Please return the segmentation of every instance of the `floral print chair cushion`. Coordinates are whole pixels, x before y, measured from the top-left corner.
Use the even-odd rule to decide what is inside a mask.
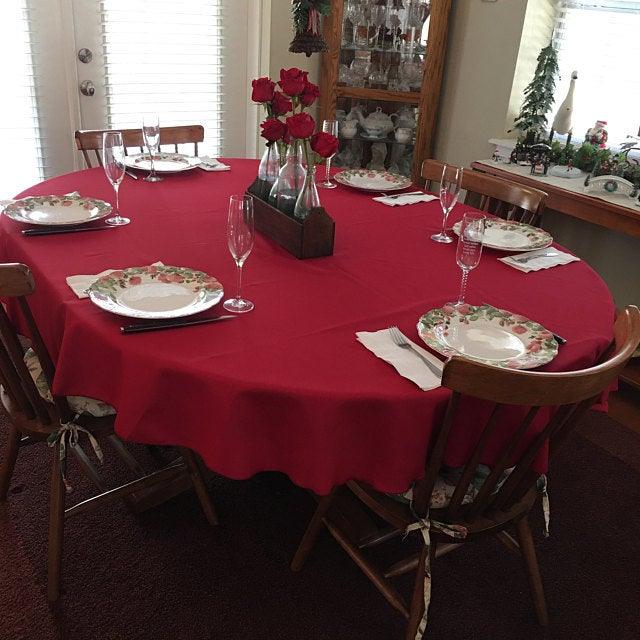
[[[110,405],[100,400],[81,396],[68,396],[67,399],[71,410],[78,414],[86,414],[96,417],[102,417],[115,414],[116,410]],[[24,355],[24,361],[35,384],[39,394],[45,401],[52,403],[53,398],[39,360],[33,349],[29,348]]]
[[[463,467],[450,467],[444,466],[436,480],[431,497],[430,508],[435,509],[440,509],[448,506],[452,498],[457,483],[461,476],[463,471]],[[477,468],[474,477],[467,490],[462,503],[465,504],[472,502],[477,495],[484,482],[489,475],[491,470],[488,466],[480,464]],[[390,495],[394,498],[404,502],[410,503],[413,498],[413,487],[403,493]],[[508,467],[503,474],[496,486],[495,492],[497,492],[513,469]]]

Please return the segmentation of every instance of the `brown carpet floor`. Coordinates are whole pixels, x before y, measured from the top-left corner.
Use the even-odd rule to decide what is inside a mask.
[[[309,496],[278,474],[264,473],[242,483],[217,478],[211,486],[222,523],[216,528],[208,527],[191,492],[137,517],[116,503],[99,513],[70,520],[67,524],[64,564],[64,593],[59,608],[50,611],[45,598],[45,576],[49,453],[41,445],[22,449],[8,505],[0,507],[0,640],[280,640],[393,640],[403,637],[403,622],[333,541],[324,534],[304,571],[295,575],[287,567],[314,506]],[[556,459],[551,472],[552,536],[544,540],[536,513],[536,541],[553,624],[546,631],[537,626],[520,560],[491,539],[439,559],[435,568],[429,639],[560,640],[635,639],[640,638],[640,438],[603,415],[593,413]],[[121,472],[110,454],[105,471],[107,478]],[[75,495],[81,497],[86,489],[78,482]],[[7,430],[0,423],[0,447]]]

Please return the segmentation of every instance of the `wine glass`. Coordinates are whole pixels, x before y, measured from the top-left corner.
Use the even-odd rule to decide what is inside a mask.
[[[330,168],[332,159],[334,154],[326,158],[325,167],[325,181],[318,184],[319,187],[331,189],[336,188],[338,185],[330,180]],[[337,138],[338,136],[338,120],[323,120],[322,131],[332,135]]]
[[[462,272],[460,291],[456,305],[462,305],[464,301],[469,272],[479,265],[482,251],[485,227],[485,216],[479,213],[473,213],[469,212],[464,215],[460,228],[456,254],[456,261]]]
[[[125,157],[122,133],[118,131],[111,131],[103,133],[103,166],[105,173],[115,192],[115,216],[104,220],[107,224],[115,226],[129,224],[130,218],[121,217],[119,207],[119,188],[124,176],[125,170],[125,166],[124,161]]]
[[[432,235],[431,239],[437,242],[445,243],[449,243],[453,242],[453,238],[446,233],[446,224],[449,213],[456,203],[458,199],[462,183],[463,169],[460,167],[444,164],[442,175],[440,182],[440,202],[443,213],[443,218],[442,229],[440,233]]]
[[[148,182],[158,182],[164,179],[160,176],[156,175],[154,164],[154,155],[158,152],[160,140],[160,129],[159,118],[157,114],[144,114],[142,129],[144,143],[148,150],[150,158],[151,170],[149,175],[143,179]]]
[[[344,11],[344,16],[348,19],[352,26],[352,44],[353,48],[356,48],[356,42],[357,26],[356,22],[360,12],[360,4],[358,0],[347,0],[347,2]]]
[[[376,27],[375,42],[375,46],[382,49],[383,48],[385,31],[384,29],[387,19],[387,9],[386,5],[376,5],[372,10],[372,19]]]
[[[248,195],[231,195],[229,201],[229,206],[227,226],[227,237],[229,250],[237,265],[237,292],[235,297],[227,300],[223,303],[223,308],[230,312],[241,313],[251,311],[254,307],[253,302],[241,298],[242,268],[253,247],[255,234],[254,225],[254,216],[253,197]]]

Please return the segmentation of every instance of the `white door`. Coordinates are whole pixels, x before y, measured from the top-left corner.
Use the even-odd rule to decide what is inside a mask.
[[[205,142],[201,152],[214,155],[243,156],[254,151],[247,147],[247,120],[252,114],[248,92],[250,47],[260,26],[254,21],[256,0],[0,0],[0,85],[11,100],[0,100],[0,131],[9,153],[0,154],[0,199],[11,196],[22,189],[45,178],[83,167],[81,158],[75,150],[73,132],[77,129],[140,127],[143,112],[158,112],[162,125],[201,124],[205,127]]]

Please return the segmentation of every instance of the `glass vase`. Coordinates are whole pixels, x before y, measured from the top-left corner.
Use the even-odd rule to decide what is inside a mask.
[[[294,213],[294,217],[299,220],[305,220],[310,214],[312,209],[320,207],[320,200],[315,180],[315,175],[316,169],[314,165],[307,168],[303,187],[299,194],[295,204]]]
[[[276,142],[266,146],[259,165],[258,173],[258,177],[262,182],[262,190],[261,197],[266,200],[268,198],[271,189],[277,179],[280,167],[279,151]]]
[[[286,160],[280,171],[276,182],[272,188],[269,197],[269,202],[285,214],[293,216],[296,202],[305,182],[306,174],[305,169],[301,162],[301,141],[295,140],[288,146]]]

